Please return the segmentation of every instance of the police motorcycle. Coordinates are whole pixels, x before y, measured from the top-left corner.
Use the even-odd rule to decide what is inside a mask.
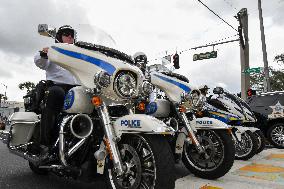
[[[192,87],[186,77],[172,72],[166,67],[160,64],[156,64],[147,67],[146,76],[155,88],[149,99],[141,99],[141,101],[137,103],[137,111],[141,113],[145,112],[147,114],[158,118],[166,123],[170,126],[175,129],[175,135],[168,140],[171,146],[177,163],[181,160],[190,172],[199,177],[207,179],[216,179],[226,174],[233,165],[235,152],[234,145],[230,131],[230,127],[218,120],[213,118],[195,118],[192,110],[203,105],[200,99],[200,91]]]
[[[261,152],[265,146],[265,140],[263,135],[261,131],[255,127],[251,127],[252,123],[256,122],[256,118],[248,105],[240,98],[226,90],[220,87],[217,87],[212,90],[215,96],[211,95],[207,100],[204,110],[207,112],[207,116],[217,119],[232,126],[233,136],[235,142],[236,154],[236,159],[246,160],[251,158],[257,153]]]
[[[51,46],[48,52],[48,58],[52,61],[68,70],[83,84],[70,89],[65,98],[64,109],[58,119],[58,137],[48,158],[43,160],[39,154],[29,151],[35,142],[36,135],[40,122],[39,115],[33,112],[20,112],[14,113],[10,120],[12,128],[7,132],[1,132],[0,136],[11,152],[28,160],[31,170],[38,174],[45,174],[52,172],[60,176],[92,181],[97,177],[106,178],[109,188],[148,188],[159,189],[166,188],[171,189],[175,187],[175,182],[172,172],[174,168],[174,159],[166,137],[173,134],[173,129],[154,117],[146,115],[134,114],[131,110],[131,101],[139,96],[147,95],[151,91],[151,87],[138,67],[134,66],[131,57],[117,50],[104,46],[82,42],[77,42],[74,44],[56,43]],[[45,24],[39,24],[38,31],[41,35],[53,37],[55,32]]]

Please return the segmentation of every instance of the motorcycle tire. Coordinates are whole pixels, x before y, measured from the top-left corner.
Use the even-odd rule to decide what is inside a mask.
[[[256,151],[256,154],[258,154],[263,151],[265,147],[266,141],[265,137],[261,130],[258,130],[252,133],[256,136],[258,143],[258,147]]]
[[[132,135],[125,135],[119,143],[119,149],[121,153],[121,157],[123,164],[127,166],[127,171],[123,176],[117,177],[117,175],[113,169],[112,161],[108,160],[106,167],[106,181],[108,188],[123,189],[127,188],[129,189],[142,188],[165,189],[175,189],[175,175],[173,174],[174,166],[174,159],[169,145],[165,137],[157,135]]]
[[[204,148],[209,158],[204,156],[204,154],[199,154],[196,148],[193,144],[185,144],[183,152],[182,160],[186,168],[192,173],[196,176],[201,178],[208,179],[216,179],[221,177],[225,175],[231,168],[234,162],[235,152],[234,142],[231,135],[227,130],[199,130],[196,134],[197,138],[200,143]]]
[[[37,166],[36,166],[31,162],[29,162],[29,166],[30,168],[33,172],[34,173],[38,175],[47,175],[48,174],[48,170],[46,169],[42,169]]]
[[[235,159],[240,160],[247,160],[253,157],[256,153],[258,146],[258,141],[256,137],[251,131],[248,130],[243,133],[242,134],[241,139],[241,143],[235,141],[235,145],[236,149]]]

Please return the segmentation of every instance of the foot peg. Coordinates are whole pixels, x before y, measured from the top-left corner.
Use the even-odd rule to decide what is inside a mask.
[[[7,144],[10,137],[10,135],[9,131],[4,130],[0,130],[0,141],[1,139],[3,143],[6,144]]]

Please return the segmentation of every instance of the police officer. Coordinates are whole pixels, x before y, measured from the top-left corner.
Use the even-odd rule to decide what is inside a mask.
[[[202,95],[206,96],[208,93],[209,88],[210,89],[207,85],[203,85],[199,87],[199,89]]]
[[[51,147],[53,138],[55,137],[52,131],[55,125],[57,116],[62,109],[66,92],[71,88],[79,84],[75,77],[67,70],[57,65],[49,60],[47,56],[48,51],[48,47],[45,47],[35,55],[34,60],[37,67],[46,71],[46,78],[48,86],[48,90],[45,93],[45,105],[42,112],[41,116],[40,137],[40,144],[41,144],[49,148]],[[63,43],[74,44],[76,37],[76,31],[72,27],[68,25],[64,25],[59,28],[56,35],[55,40],[56,43]]]
[[[202,101],[206,102],[207,100],[211,98],[211,97],[208,98],[206,97],[208,93],[209,88],[210,89],[207,85],[203,85],[199,87],[199,89],[201,93],[202,97]]]

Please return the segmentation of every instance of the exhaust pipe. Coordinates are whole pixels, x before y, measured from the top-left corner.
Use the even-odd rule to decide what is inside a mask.
[[[73,117],[70,124],[71,133],[76,137],[80,139],[86,138],[92,133],[93,129],[93,124],[91,119],[88,115],[84,114],[78,114]]]

